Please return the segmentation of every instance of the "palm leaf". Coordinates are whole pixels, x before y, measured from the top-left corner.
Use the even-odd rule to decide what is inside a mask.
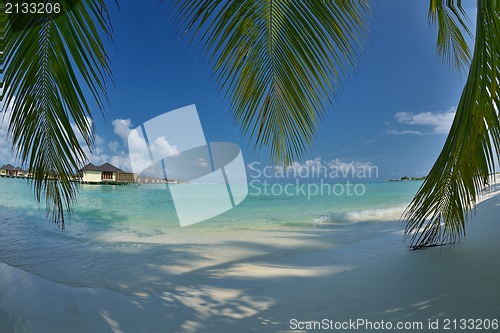
[[[456,115],[444,147],[432,169],[405,213],[406,233],[410,240],[413,248],[450,243],[458,240],[465,234],[465,224],[490,173],[494,171],[494,163],[500,152],[500,125],[498,116],[500,71],[500,19],[497,1],[489,1],[479,0],[478,5],[475,47],[468,78],[458,105]]]
[[[5,5],[4,1],[0,1],[0,104],[3,99],[3,86],[4,88],[3,79],[4,68],[5,50],[6,47],[5,42],[8,18],[5,10]],[[0,127],[2,122],[0,118]],[[2,111],[0,108],[0,113]]]
[[[43,15],[9,15],[5,33],[4,64],[4,89],[3,112],[9,107],[11,113],[9,130],[17,156],[23,165],[27,165],[34,176],[33,180],[35,196],[38,202],[45,198],[48,211],[55,222],[64,224],[64,211],[70,211],[76,194],[76,186],[71,180],[72,175],[83,165],[87,158],[78,140],[76,131],[80,133],[89,147],[93,146],[94,134],[90,119],[92,115],[84,89],[89,89],[94,100],[101,109],[106,101],[106,79],[110,74],[110,67],[100,35],[110,36],[111,29],[104,0],[71,1],[61,2],[64,14],[59,16]],[[72,126],[73,122],[77,126],[75,131]]]
[[[428,14],[430,25],[438,25],[438,32],[437,47],[438,55],[442,58],[444,62],[452,66],[458,70],[468,69],[470,65],[471,54],[467,43],[461,31],[465,32],[472,38],[472,34],[467,24],[468,19],[467,15],[461,5],[461,1],[447,0],[445,5],[444,0],[430,0],[429,16]]]
[[[364,1],[354,3],[349,1],[296,1],[282,0],[248,1],[200,0],[186,1],[168,0],[167,10],[173,16],[180,35],[196,42],[210,58],[217,84],[224,97],[230,101],[230,106],[236,122],[241,126],[245,135],[249,135],[255,149],[259,151],[263,147],[269,147],[272,160],[288,163],[299,158],[312,143],[325,111],[343,80],[358,63],[358,55],[364,46],[370,9]]]

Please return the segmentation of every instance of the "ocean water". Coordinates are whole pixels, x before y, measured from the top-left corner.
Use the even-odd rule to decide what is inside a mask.
[[[237,207],[215,218],[186,227],[180,227],[169,191],[166,187],[94,185],[79,185],[78,201],[64,231],[46,219],[45,209],[33,200],[32,190],[27,180],[0,178],[0,261],[56,282],[77,287],[107,288],[130,295],[167,291],[181,281],[185,283],[187,278],[203,280],[206,272],[214,267],[225,268],[239,262],[264,260],[271,256],[284,256],[342,246],[374,237],[388,231],[402,230],[399,217],[418,189],[422,182],[377,182],[350,184],[350,192],[346,184],[310,184],[302,186],[291,184],[284,190],[284,183],[273,186],[255,185],[250,187],[248,197]]]

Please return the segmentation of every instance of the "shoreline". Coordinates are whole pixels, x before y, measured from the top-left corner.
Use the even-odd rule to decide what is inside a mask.
[[[500,199],[496,183],[482,197],[471,223],[467,224],[467,236],[460,243],[410,252],[402,239],[402,231],[396,231],[344,246],[294,255],[270,257],[259,260],[248,260],[201,268],[191,272],[179,283],[174,284],[166,291],[158,293],[139,293],[131,297],[109,289],[73,287],[53,282],[23,270],[0,263],[0,329],[7,332],[230,332],[308,332],[306,321],[320,322],[324,319],[340,322],[361,318],[372,322],[421,322],[426,325],[437,320],[442,326],[444,320],[465,318],[499,320],[500,270],[498,263],[500,224],[495,221]],[[304,330],[298,330],[300,322]]]

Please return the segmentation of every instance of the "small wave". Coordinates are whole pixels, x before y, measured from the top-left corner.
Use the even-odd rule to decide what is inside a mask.
[[[376,221],[392,221],[399,220],[404,211],[405,207],[394,207],[390,208],[376,209],[371,209],[358,211],[336,212],[329,211],[327,215],[314,219],[314,223],[328,223],[351,222]]]

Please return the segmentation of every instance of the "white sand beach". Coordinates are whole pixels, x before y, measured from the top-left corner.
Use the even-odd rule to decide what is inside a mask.
[[[389,331],[385,325],[391,324],[394,331],[398,323],[424,326],[408,326],[400,331],[445,331],[446,322],[451,332],[478,331],[471,329],[460,329],[460,319],[476,319],[475,327],[490,325],[500,319],[500,226],[498,219],[500,208],[500,197],[491,189],[487,199],[479,204],[471,222],[467,226],[467,237],[456,245],[430,248],[422,251],[409,251],[400,231],[385,234],[372,239],[333,249],[297,255],[276,257],[258,261],[237,261],[192,271],[191,277],[180,283],[173,283],[169,291],[160,293],[143,293],[131,296],[106,289],[80,288],[59,284],[5,264],[0,264],[0,332],[271,332],[300,332],[313,331],[304,321],[315,321],[332,325],[322,327],[335,331],[334,326],[359,320],[359,327],[343,327],[345,332],[366,332],[377,326],[379,332]],[[429,330],[430,323],[437,329]]]

